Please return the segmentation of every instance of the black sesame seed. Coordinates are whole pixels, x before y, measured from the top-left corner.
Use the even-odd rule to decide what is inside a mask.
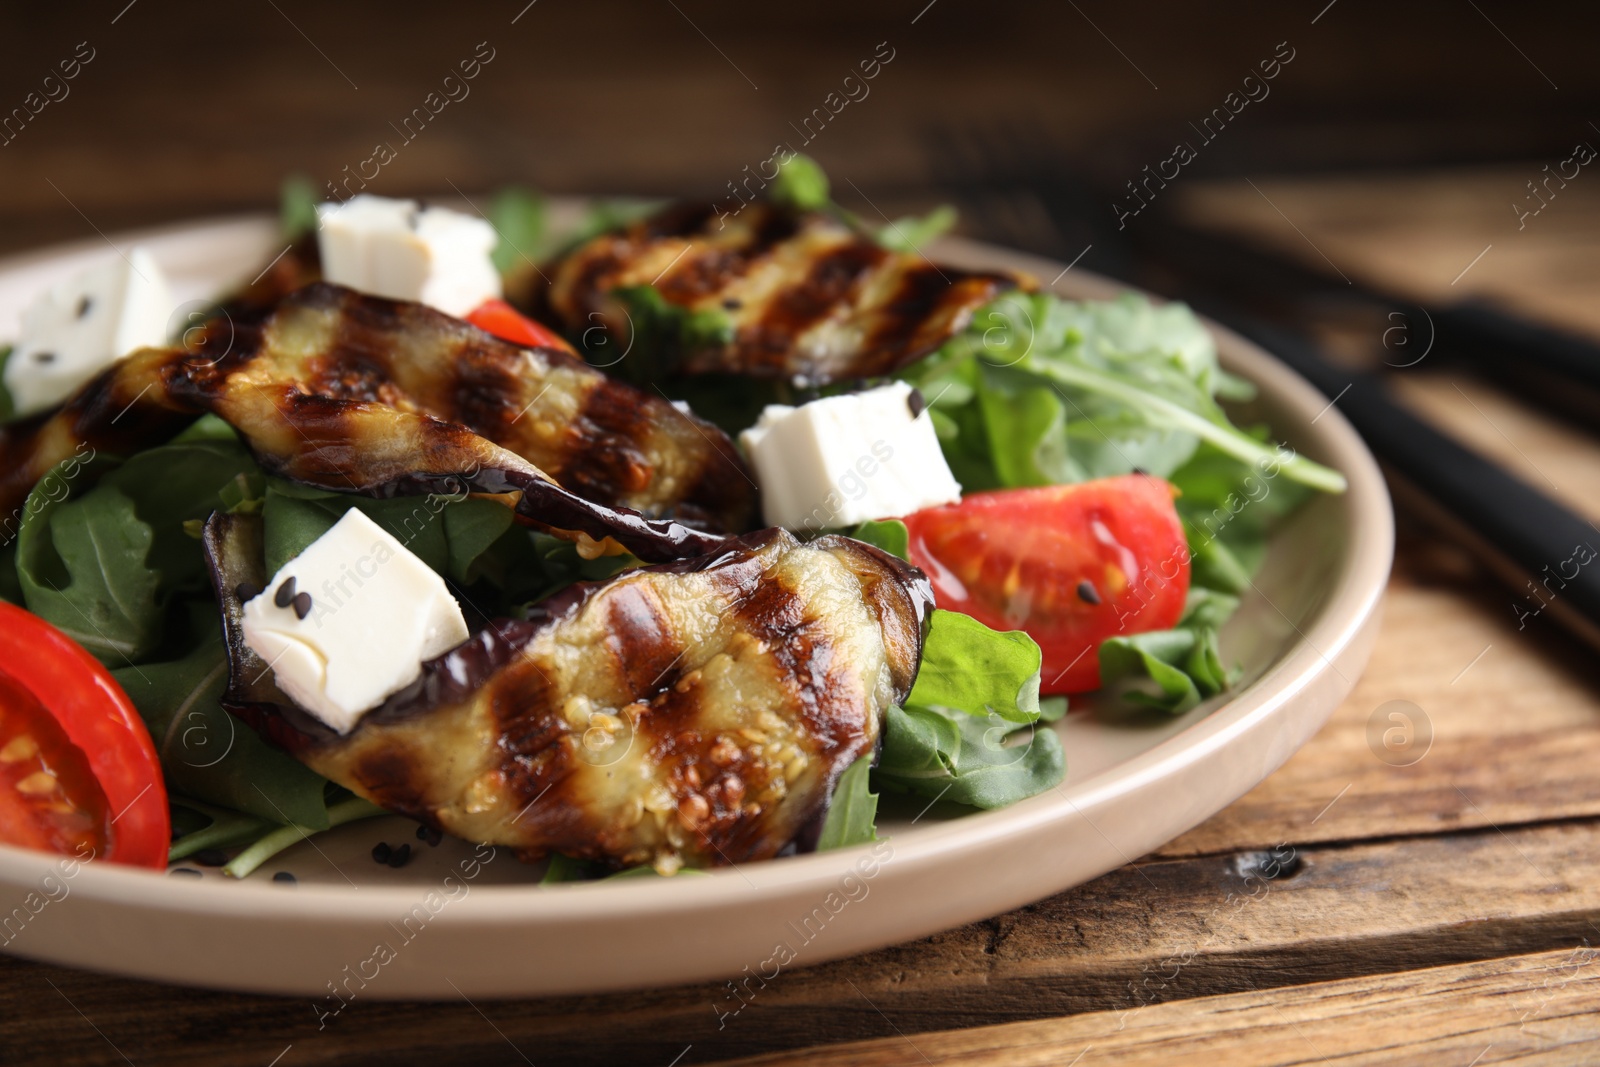
[[[273,876],[273,882],[292,885],[297,883],[297,879],[291,872],[285,871],[278,871]]]
[[[392,851],[391,846],[385,842],[380,842],[371,849],[371,855],[374,861],[380,864],[387,863],[391,857]]]
[[[394,848],[387,861],[387,865],[391,868],[397,869],[406,865],[411,855],[411,847],[409,843],[404,843]]]
[[[292,576],[284,581],[275,592],[274,599],[275,605],[280,608],[288,608],[296,596],[296,579]]]
[[[1102,600],[1097,590],[1091,582],[1084,580],[1077,585],[1076,592],[1080,599],[1089,604],[1094,605],[1100,604]]]
[[[84,318],[89,312],[93,305],[92,299],[88,296],[81,297],[76,312],[76,317],[80,319]]]
[[[1136,466],[1132,468],[1131,474],[1143,476],[1148,476],[1149,472],[1145,468]]]
[[[907,403],[913,419],[917,418],[926,410],[927,406],[925,398],[918,388],[913,388],[907,398]]]
[[[293,598],[292,603],[297,618],[303,620],[310,614],[313,604],[312,598],[308,593],[300,592]]]
[[[193,861],[203,867],[220,867],[229,862],[229,856],[225,850],[218,848],[210,848],[198,851],[191,856]]]
[[[251,583],[243,582],[236,587],[235,592],[237,599],[242,602],[249,601],[260,595],[262,591],[261,588]]]
[[[419,825],[416,832],[416,837],[425,842],[431,847],[437,846],[442,841],[442,832],[433,827],[425,825]]]
[[[730,310],[740,310],[743,306],[743,302],[735,298],[727,298],[722,301],[723,308]]]
[[[34,356],[35,361],[40,364],[48,364],[54,362],[56,355],[52,352],[45,351],[36,353]]]
[[[201,871],[191,868],[175,868],[168,873],[172,875],[176,875],[198,877],[204,876]]]

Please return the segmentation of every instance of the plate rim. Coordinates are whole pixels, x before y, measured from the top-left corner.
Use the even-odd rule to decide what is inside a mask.
[[[1363,441],[1331,402],[1313,422],[1294,428],[1310,452],[1334,462],[1348,480],[1348,538],[1333,585],[1287,650],[1259,675],[1213,711],[1176,734],[1106,769],[1003,809],[975,813],[895,835],[894,866],[916,873],[979,845],[1024,838],[1050,824],[1095,810],[1227,748],[1232,741],[1280,714],[1352,648],[1379,610],[1391,565],[1394,535],[1392,509],[1382,474]],[[471,928],[558,923],[621,909],[638,916],[672,917],[752,902],[752,892],[772,898],[827,891],[872,846],[861,846],[714,871],[708,877],[557,885],[483,885],[450,909],[450,925]],[[296,924],[365,921],[416,902],[418,885],[348,887],[302,883],[290,894],[278,886],[245,882],[220,887],[170,878],[164,873],[88,864],[73,879],[72,894],[131,911],[239,917]],[[1226,364],[1296,413],[1323,402],[1323,394],[1258,346],[1204,317]],[[217,216],[112,234],[104,244],[186,240],[230,226],[262,225],[271,216],[252,213]],[[1062,265],[1049,259],[961,238],[946,238],[933,250],[951,260],[1003,262],[1044,277]],[[0,844],[0,885],[27,889],[56,871],[61,858]],[[1053,290],[1071,270],[1068,296],[1098,299],[1141,290],[1087,271],[1070,268],[1043,289]],[[0,258],[0,274],[91,251],[103,242],[85,239]],[[1298,743],[1250,779],[1252,789],[1299,747]],[[1193,825],[1231,803],[1236,796],[1197,819]],[[1305,735],[1322,727],[1326,714]]]

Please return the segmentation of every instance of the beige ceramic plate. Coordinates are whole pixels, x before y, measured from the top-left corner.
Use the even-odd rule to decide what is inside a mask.
[[[1230,695],[1177,718],[1114,719],[1076,711],[1059,724],[1070,767],[1064,786],[1004,810],[955,816],[936,810],[886,819],[878,845],[752,864],[703,876],[537,887],[534,872],[502,850],[485,861],[459,842],[423,847],[398,817],[350,825],[292,849],[241,883],[209,870],[199,879],[88,865],[63,881],[51,857],[0,846],[0,950],[64,964],[188,984],[325,997],[335,987],[369,997],[396,998],[562,994],[687,982],[805,965],[915,938],[1011,909],[1103,874],[1163,844],[1215,813],[1265,778],[1313,734],[1350,690],[1368,658],[1393,548],[1390,503],[1374,460],[1336,408],[1275,360],[1234,335],[1217,330],[1224,366],[1260,387],[1242,422],[1264,421],[1301,453],[1343,471],[1351,486],[1342,497],[1318,497],[1277,533],[1257,587],[1223,634],[1224,657],[1243,664],[1246,681]],[[237,218],[115,238],[120,249],[144,242],[171,275],[179,298],[200,300],[250,276],[283,247],[270,221]],[[0,262],[0,336],[12,336],[20,309],[43,285],[114,253],[103,240]],[[1058,264],[952,239],[935,253],[954,264],[1021,268],[1042,279],[1057,277]],[[1065,296],[1110,297],[1121,287],[1074,269],[1054,286]],[[375,864],[368,854],[377,840],[411,841],[418,858],[398,872]],[[270,881],[282,869],[298,876],[295,886]]]

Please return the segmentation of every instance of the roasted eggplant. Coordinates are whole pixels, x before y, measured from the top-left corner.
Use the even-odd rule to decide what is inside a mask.
[[[494,622],[461,646],[423,665],[422,676],[341,736],[291,705],[272,685],[269,670],[240,638],[238,589],[264,582],[259,519],[218,514],[206,525],[205,544],[228,633],[232,677],[225,704],[319,773],[386,808],[466,839],[515,847],[530,860],[554,852],[615,866],[717,866],[767,858],[815,836],[838,776],[854,761],[874,751],[887,707],[904,699],[914,681],[933,597],[921,573],[873,547],[836,535],[802,543],[780,529],[734,538],[716,555],[630,571],[602,583],[579,583],[545,603],[538,619]]]
[[[582,341],[605,341],[601,355],[628,350],[618,373],[641,368],[643,374],[729,374],[790,381],[803,387],[885,376],[927,354],[966,326],[975,310],[1023,281],[1011,274],[967,271],[938,265],[917,254],[890,251],[828,214],[798,212],[772,203],[752,203],[736,211],[716,205],[680,205],[584,243],[544,269],[520,298],[526,308]],[[639,303],[639,287],[654,287],[653,306]],[[721,330],[706,326],[709,320],[725,322]]]
[[[110,369],[54,415],[0,430],[0,514],[12,514],[36,480],[84,444],[111,452],[147,446],[175,433],[201,412],[212,412],[233,425],[269,472],[329,490],[380,496],[426,492],[521,492],[519,512],[530,521],[603,544],[608,537],[643,558],[663,561],[713,550],[724,535],[748,529],[755,509],[755,486],[727,435],[662,398],[611,379],[563,351],[519,348],[421,305],[383,300],[319,282],[290,295],[261,323],[214,321],[194,347],[139,352]]]

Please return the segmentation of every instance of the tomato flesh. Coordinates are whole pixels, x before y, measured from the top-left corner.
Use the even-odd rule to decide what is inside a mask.
[[[514,344],[539,348],[553,348],[572,353],[572,346],[557,333],[520,313],[507,302],[496,298],[485,301],[466,316],[466,321],[488,333]]]
[[[1182,615],[1189,585],[1190,565],[1187,543],[1168,482],[1146,475],[1129,475],[1073,485],[995,491],[970,495],[958,504],[926,509],[906,517],[911,561],[930,576],[938,606],[967,614],[998,630],[1025,630],[1043,651],[1042,693],[1082,693],[1099,687],[1098,646],[1108,637],[1171,628]]]
[[[38,699],[9,675],[0,670],[0,831],[8,840],[28,847],[71,855],[103,855],[107,850],[110,817],[106,798],[82,750],[78,749]]]
[[[164,870],[172,836],[166,791],[155,748],[147,730],[125,693],[102,665],[63,633],[22,609],[0,601],[0,840],[25,847]]]

